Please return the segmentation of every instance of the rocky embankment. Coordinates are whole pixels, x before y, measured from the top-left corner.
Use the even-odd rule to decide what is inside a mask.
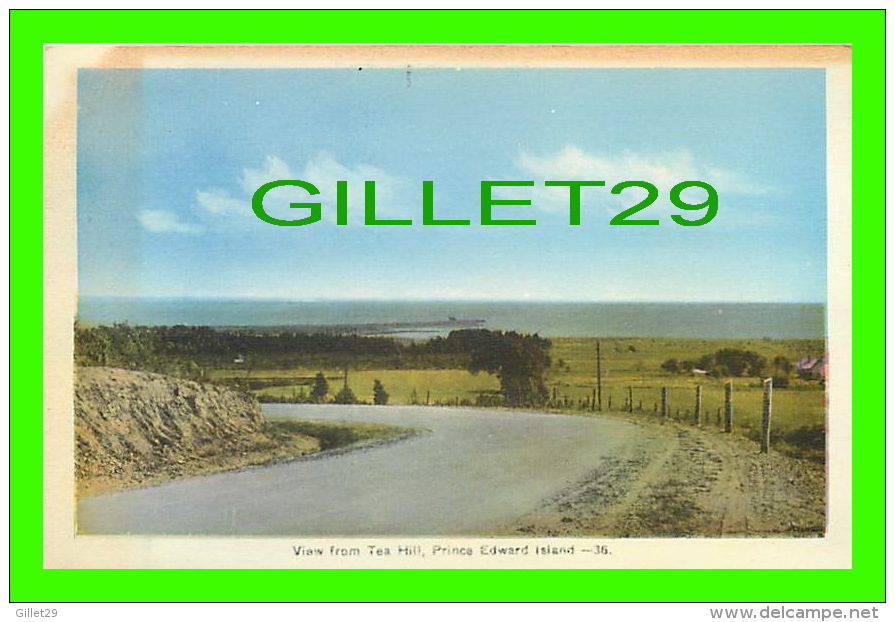
[[[252,397],[221,387],[205,385],[152,373],[99,367],[83,367],[76,370],[74,406],[75,444],[75,472],[79,493],[88,494],[108,491],[134,485],[149,484],[173,478],[259,464],[313,452],[321,449],[319,439],[300,434],[290,434],[287,439],[270,430],[257,402]]]

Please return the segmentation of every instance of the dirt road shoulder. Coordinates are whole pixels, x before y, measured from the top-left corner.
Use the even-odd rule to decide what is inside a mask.
[[[544,502],[540,508],[519,520],[512,528],[515,533],[558,536],[593,535],[628,537],[823,536],[826,522],[826,479],[823,465],[789,457],[773,451],[761,455],[757,444],[740,436],[673,423],[659,423],[626,416],[639,429],[636,439],[600,461],[587,476]]]

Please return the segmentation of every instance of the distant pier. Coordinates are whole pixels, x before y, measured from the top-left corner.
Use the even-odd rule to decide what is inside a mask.
[[[259,333],[282,332],[376,335],[385,335],[415,333],[427,334],[444,333],[453,330],[457,330],[481,328],[485,326],[487,320],[450,317],[443,320],[342,324],[297,324],[262,326],[223,326],[214,328],[221,330]]]

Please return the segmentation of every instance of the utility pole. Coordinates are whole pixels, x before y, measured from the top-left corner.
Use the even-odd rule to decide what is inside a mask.
[[[597,386],[597,410],[602,412],[602,385],[601,362],[601,345],[598,339],[596,346],[597,360],[596,364]]]
[[[764,388],[763,399],[763,407],[762,430],[760,453],[769,453],[770,443],[771,422],[772,408],[773,378],[769,378],[763,381]]]
[[[702,403],[702,386],[697,384],[695,394],[695,399],[693,421],[694,425],[698,426],[700,422]]]
[[[724,431],[728,433],[732,432],[733,418],[733,406],[732,402],[733,384],[732,380],[725,383],[724,402]]]

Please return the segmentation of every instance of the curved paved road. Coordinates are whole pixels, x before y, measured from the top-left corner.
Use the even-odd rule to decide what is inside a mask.
[[[269,417],[285,418],[374,421],[426,428],[432,432],[389,445],[313,459],[182,480],[148,488],[88,498],[79,503],[79,532],[92,534],[327,535],[480,535],[499,530],[567,485],[584,477],[603,457],[633,438],[637,427],[624,421],[538,413],[422,407],[393,407],[268,405],[264,408]]]

